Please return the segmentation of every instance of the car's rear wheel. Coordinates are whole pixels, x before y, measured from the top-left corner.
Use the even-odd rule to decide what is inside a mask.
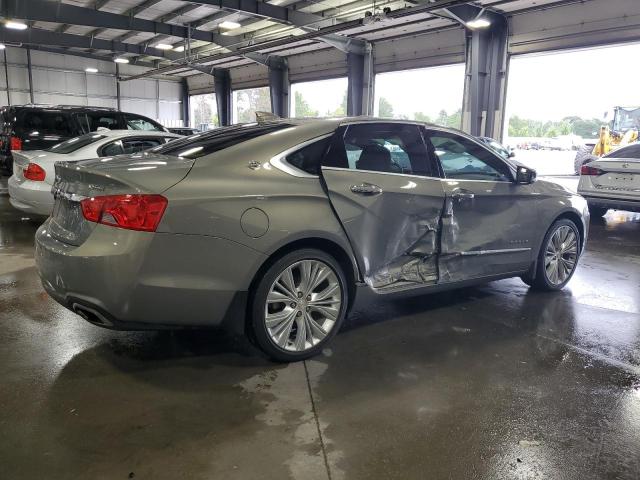
[[[607,213],[608,209],[608,208],[604,207],[589,205],[588,204],[588,208],[591,216],[595,218],[599,218],[603,216]]]
[[[272,358],[278,361],[299,361],[310,357],[318,353],[338,330],[345,317],[348,303],[348,292],[345,274],[336,260],[325,252],[314,249],[303,249],[289,253],[273,263],[258,282],[252,298],[251,311],[251,327],[254,338],[261,349]]]
[[[523,278],[524,281],[532,287],[541,290],[553,291],[562,289],[569,281],[575,272],[579,258],[580,248],[580,237],[578,229],[575,223],[568,219],[560,219],[553,224],[546,234],[539,253],[536,270],[536,274],[534,279]]]

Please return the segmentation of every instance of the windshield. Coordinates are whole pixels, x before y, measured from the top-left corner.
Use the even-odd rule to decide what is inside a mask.
[[[225,127],[176,140],[168,144],[152,149],[151,152],[167,155],[193,159],[201,157],[224,149],[254,138],[276,131],[291,127],[293,125],[282,122],[277,123],[253,124],[244,124]]]
[[[73,138],[55,145],[47,150],[46,151],[54,153],[65,154],[71,153],[76,151],[81,148],[96,142],[107,137],[104,135],[98,134],[92,133],[94,134],[88,134]]]

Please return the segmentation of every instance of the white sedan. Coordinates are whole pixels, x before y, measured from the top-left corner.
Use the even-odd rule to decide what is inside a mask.
[[[629,211],[640,212],[640,142],[616,150],[599,159],[585,164],[581,168],[578,192],[587,200],[590,211],[593,217],[601,217],[610,209],[625,210]]]
[[[55,162],[60,161],[77,161],[101,157],[109,157],[122,154],[130,154],[139,152],[162,145],[175,139],[185,137],[167,132],[153,131],[136,131],[99,129],[98,131],[70,139],[54,146],[47,150],[19,151],[13,152],[14,165],[13,174],[10,178],[8,184],[11,204],[16,208],[27,213],[48,216],[52,211],[54,200],[51,190],[55,177]]]

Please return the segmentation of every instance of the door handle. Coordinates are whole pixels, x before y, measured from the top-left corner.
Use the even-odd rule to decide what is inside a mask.
[[[465,190],[457,190],[452,193],[451,197],[454,199],[458,201],[472,200],[475,198],[475,194],[472,192]]]
[[[352,185],[350,188],[351,192],[362,195],[370,196],[375,195],[382,193],[382,190],[380,186],[364,182],[359,185]]]

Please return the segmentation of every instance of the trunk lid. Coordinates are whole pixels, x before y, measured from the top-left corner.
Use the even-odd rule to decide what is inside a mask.
[[[591,176],[592,183],[595,188],[607,192],[615,192],[621,195],[627,195],[637,197],[640,193],[640,160],[635,159],[613,158],[602,158],[588,164],[588,166],[600,169],[603,173],[599,175]]]
[[[97,224],[84,220],[79,201],[85,197],[122,194],[149,193],[160,194],[185,178],[195,161],[183,158],[157,155],[150,153],[141,154],[118,156],[75,162],[56,162],[55,167],[55,180],[52,191],[55,197],[54,207],[49,227],[50,234],[59,240],[72,245],[81,245],[86,239]]]

